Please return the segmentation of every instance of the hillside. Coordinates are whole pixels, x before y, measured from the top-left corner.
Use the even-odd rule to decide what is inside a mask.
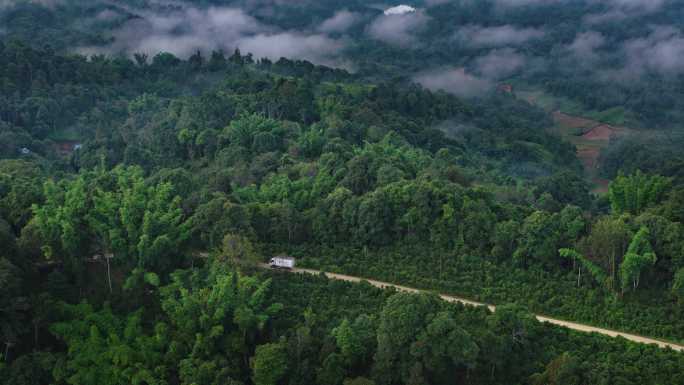
[[[684,337],[684,185],[680,99],[678,2],[562,1],[554,8],[535,1],[429,1],[373,7],[357,1],[154,1],[0,1],[0,244],[1,384],[157,384],[161,385],[246,384],[396,385],[403,384],[684,384],[684,363],[679,352],[540,323],[534,314],[682,345]],[[258,266],[276,254],[295,257],[298,267],[351,275],[496,305],[497,312],[440,302],[435,294],[402,293],[312,276],[265,271]],[[606,83],[608,67],[642,71],[633,81]],[[570,55],[586,39],[595,56],[578,65]],[[649,43],[663,48],[647,62],[633,62]]]

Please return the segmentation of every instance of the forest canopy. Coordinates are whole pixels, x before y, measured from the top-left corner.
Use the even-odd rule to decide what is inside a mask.
[[[553,6],[533,1],[416,1],[388,14],[358,1],[49,1],[0,1],[0,320],[0,384],[334,384],[684,384],[681,353],[538,323],[535,313],[684,344],[684,182],[681,171],[681,60],[668,49],[681,44],[682,7],[676,2],[559,1]],[[445,303],[433,294],[406,294],[312,276],[263,270],[260,265],[275,255],[295,257],[297,265],[457,295],[497,305],[497,311]]]

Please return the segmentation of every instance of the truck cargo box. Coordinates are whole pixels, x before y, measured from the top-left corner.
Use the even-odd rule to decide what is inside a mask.
[[[270,259],[269,264],[271,268],[276,268],[293,269],[295,266],[295,259],[291,257],[277,256],[279,257],[274,257]]]

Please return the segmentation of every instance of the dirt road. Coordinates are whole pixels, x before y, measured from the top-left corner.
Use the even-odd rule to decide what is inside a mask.
[[[676,351],[684,351],[684,346],[665,342],[645,337],[586,325],[572,322],[564,321],[537,315],[536,317],[539,321],[556,325],[583,332],[603,334],[612,337],[617,337],[619,336],[631,341],[644,344],[654,344],[662,348],[670,348]],[[415,293],[423,292],[422,290],[369,279],[365,279],[352,276],[326,272],[325,274],[328,278],[333,279],[351,282],[356,282],[367,281],[372,285],[379,288],[394,288],[400,291]],[[468,300],[467,299],[446,295],[439,295],[442,299],[449,302],[460,303],[473,306],[486,306],[490,311],[495,311],[495,306]],[[295,273],[301,273],[319,275],[321,271],[297,268],[289,271]]]

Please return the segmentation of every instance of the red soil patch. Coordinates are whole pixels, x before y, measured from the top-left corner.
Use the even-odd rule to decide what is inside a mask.
[[[618,131],[612,126],[604,124],[595,127],[581,136],[585,139],[592,140],[608,140]]]
[[[560,111],[554,111],[552,115],[557,127],[557,132],[576,147],[577,151],[577,156],[584,167],[586,176],[595,186],[592,191],[595,193],[606,193],[608,190],[609,181],[599,177],[599,172],[600,164],[599,160],[601,149],[607,146],[612,137],[629,133],[629,129],[621,126],[613,126],[595,120],[567,114]],[[582,132],[581,136],[577,135]]]
[[[584,147],[586,148],[579,148],[577,151],[577,155],[580,160],[584,166],[586,170],[591,171],[595,170],[598,166],[598,161],[600,154],[600,148]]]
[[[77,147],[81,145],[81,143],[77,141],[60,141],[55,143],[55,148],[57,152],[61,155],[68,155],[74,152]]]
[[[571,128],[588,128],[596,126],[598,122],[588,119],[569,115],[559,111],[555,111],[553,114],[553,118],[556,123],[563,126]]]

